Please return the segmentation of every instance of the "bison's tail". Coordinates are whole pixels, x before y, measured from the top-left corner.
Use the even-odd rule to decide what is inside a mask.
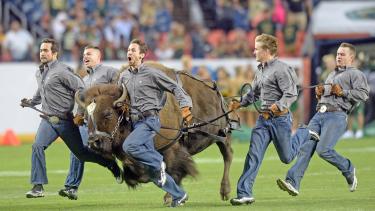
[[[190,154],[188,152],[186,148],[181,146],[178,152],[173,153],[174,156],[173,159],[169,160],[170,163],[167,164],[167,171],[174,179],[177,184],[180,184],[182,179],[188,175],[194,177],[198,175],[198,172],[196,168],[195,163],[192,158]]]

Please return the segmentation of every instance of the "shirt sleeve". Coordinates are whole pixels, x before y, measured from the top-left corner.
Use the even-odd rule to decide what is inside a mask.
[[[121,73],[117,82],[117,83],[120,87],[122,84],[125,84],[129,77],[128,72],[129,74],[128,70],[126,70]]]
[[[66,87],[67,88],[75,93],[75,92],[79,90],[80,91],[84,90],[84,83],[82,79],[77,75],[72,72],[68,71],[66,71],[66,74],[62,74],[61,81]]]
[[[69,70],[67,71],[65,71],[61,76],[61,81],[64,86],[71,91],[73,96],[78,91],[82,92],[84,89],[84,83],[82,79],[77,75]],[[77,114],[79,114],[83,115],[85,109],[80,106],[78,106],[77,110]]]
[[[275,102],[275,103],[278,107],[280,111],[284,110],[289,108],[294,101],[296,101],[298,95],[297,90],[296,82],[292,75],[294,70],[288,67],[289,68],[284,68],[276,71],[276,76],[277,82],[282,93],[281,99]]]
[[[41,101],[40,88],[38,87],[37,91],[35,93],[32,98],[31,103],[33,106],[38,105],[42,102]]]
[[[344,95],[349,101],[354,102],[366,101],[368,98],[370,89],[368,83],[364,74],[358,70],[357,69],[356,73],[351,75],[352,76],[350,80],[351,80],[352,85],[352,89],[348,90],[343,90]]]
[[[153,70],[155,74],[154,73],[155,79],[155,83],[164,90],[174,94],[174,95],[179,103],[180,108],[184,107],[188,107],[192,108],[192,101],[191,99],[182,87],[162,72],[157,70]]]
[[[107,77],[109,82],[111,83],[115,83],[117,77],[118,71],[118,70],[114,68],[110,68],[107,72]]]

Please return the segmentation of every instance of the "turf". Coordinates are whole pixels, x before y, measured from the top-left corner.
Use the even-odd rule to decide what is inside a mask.
[[[183,182],[185,190],[189,193],[189,200],[185,206],[177,209],[188,210],[298,210],[375,210],[375,185],[374,181],[375,171],[375,140],[368,139],[341,141],[337,145],[336,150],[353,161],[357,169],[357,174],[359,181],[358,191],[352,193],[348,191],[347,185],[345,180],[338,170],[315,155],[303,181],[299,196],[293,198],[278,188],[276,184],[276,178],[283,178],[287,170],[291,165],[285,165],[280,162],[273,146],[270,145],[258,175],[254,188],[255,203],[247,206],[233,207],[227,201],[220,201],[219,188],[223,166],[218,148],[214,146],[194,157],[201,175],[196,178],[186,178]],[[32,188],[29,183],[31,144],[25,144],[20,147],[0,147],[0,210],[137,210],[163,210],[167,209],[162,203],[163,192],[151,183],[143,185],[136,190],[129,189],[124,185],[117,185],[109,172],[102,167],[90,163],[86,164],[84,179],[79,190],[79,197],[77,201],[71,201],[58,195],[57,191],[63,186],[69,163],[69,152],[63,143],[54,143],[46,152],[49,184],[45,186],[46,194],[45,198],[31,199],[25,198],[25,192]],[[234,143],[233,148],[235,153],[230,175],[231,177],[232,190],[231,197],[235,196],[237,179],[242,171],[243,163],[248,147],[248,143]]]

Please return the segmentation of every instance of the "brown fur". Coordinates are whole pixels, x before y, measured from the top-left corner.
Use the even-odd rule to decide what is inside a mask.
[[[231,147],[230,132],[224,142],[218,142],[193,131],[189,131],[188,137],[182,138],[165,150],[161,152],[167,165],[167,171],[175,180],[177,184],[180,184],[182,179],[188,175],[195,176],[197,173],[194,162],[190,156],[200,152],[215,142],[219,148],[224,160],[224,172],[221,184],[220,195],[223,200],[228,200],[230,191],[229,176],[229,170],[232,159],[232,151]],[[212,119],[224,113],[227,109],[226,105],[222,102],[222,96],[214,87],[213,83],[208,84],[197,79],[187,74],[179,74],[184,89],[193,100],[193,106],[192,113],[194,117],[193,122],[199,122]],[[131,187],[135,187],[140,183],[150,181],[143,166],[123,153],[122,148],[123,141],[130,132],[130,125],[128,121],[123,121],[119,131],[112,143],[108,138],[100,137],[90,137],[89,142],[90,146],[104,155],[109,156],[113,154],[123,162],[125,181]],[[117,85],[100,85],[89,89],[85,94],[85,105],[90,104],[94,98],[97,105],[94,115],[97,123],[97,128],[110,134],[115,126],[118,117],[121,111],[113,109],[112,104],[121,94],[121,91]],[[168,93],[167,102],[165,106],[160,113],[161,125],[178,129],[182,119],[178,104],[174,97]],[[216,135],[223,135],[221,130],[228,126],[228,118],[224,117],[212,123],[198,129]],[[171,78],[176,80],[176,74],[174,70],[157,63],[146,63],[149,65],[157,68],[163,71]],[[155,136],[155,147],[158,149],[162,148],[171,142],[157,135]],[[178,131],[165,129],[161,129],[160,134],[171,139],[178,135]],[[89,128],[91,131],[94,125],[90,121]],[[95,141],[99,146],[92,146]],[[108,119],[109,112],[112,116]]]

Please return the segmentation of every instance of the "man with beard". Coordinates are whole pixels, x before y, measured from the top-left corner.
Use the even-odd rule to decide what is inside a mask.
[[[21,107],[28,107],[42,104],[42,109],[43,113],[41,122],[38,129],[32,149],[32,154],[31,183],[35,186],[25,194],[27,198],[33,198],[44,197],[44,190],[43,185],[48,183],[45,156],[44,152],[59,136],[79,160],[93,162],[108,168],[118,180],[122,180],[122,172],[115,161],[104,158],[85,147],[82,142],[78,127],[74,124],[72,112],[74,105],[74,95],[77,90],[82,90],[84,87],[82,80],[74,73],[70,67],[58,61],[58,57],[59,47],[56,41],[52,39],[45,39],[41,42],[40,49],[40,58],[41,64],[39,69],[36,73],[36,77],[38,85],[38,89],[32,99],[21,99]]]

